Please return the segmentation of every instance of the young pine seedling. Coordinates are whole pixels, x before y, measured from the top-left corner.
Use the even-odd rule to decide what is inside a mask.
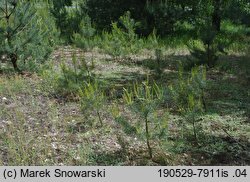
[[[206,86],[206,72],[205,67],[196,67],[192,69],[191,74],[187,79],[183,79],[183,71],[182,67],[179,71],[179,78],[174,88],[172,86],[170,89],[172,92],[173,98],[176,103],[177,107],[180,112],[184,117],[186,119],[187,123],[191,123],[193,130],[193,135],[196,142],[198,141],[196,122],[198,121],[197,118],[199,116],[206,110],[205,94],[204,94]]]
[[[97,82],[93,83],[90,83],[85,86],[83,90],[82,88],[79,92],[81,100],[81,107],[82,111],[94,111],[97,116],[101,126],[103,126],[103,120],[101,116],[101,111],[106,102],[106,98],[104,93],[100,87]]]
[[[142,120],[137,121],[140,123],[142,121],[144,125],[144,131],[142,131],[146,139],[147,146],[148,150],[148,153],[151,159],[153,157],[153,153],[152,148],[150,142],[150,140],[153,135],[151,132],[152,128],[149,127],[153,125],[153,124],[157,125],[157,123],[151,123],[154,121],[159,121],[153,117],[149,117],[154,115],[156,111],[163,98],[163,92],[162,88],[155,83],[151,86],[148,80],[147,81],[141,84],[134,84],[133,89],[129,91],[130,90],[124,89],[124,91],[123,98],[125,102],[129,107],[131,111],[136,113],[139,114],[139,115]],[[139,123],[140,124],[138,125],[142,127],[137,130],[142,130],[143,126]],[[161,125],[164,126],[168,126],[166,125]]]

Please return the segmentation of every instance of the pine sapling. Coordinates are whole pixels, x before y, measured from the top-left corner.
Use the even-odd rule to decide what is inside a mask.
[[[123,98],[125,102],[133,112],[138,113],[141,118],[143,119],[144,125],[144,130],[148,151],[148,153],[151,159],[153,156],[153,151],[150,142],[152,134],[150,129],[150,125],[149,116],[155,112],[162,99],[163,95],[163,91],[162,88],[155,83],[151,86],[148,80],[147,81],[141,84],[134,84],[133,89],[130,91],[126,89],[124,89],[124,91]]]
[[[90,111],[94,111],[97,116],[101,126],[103,126],[103,120],[101,116],[101,110],[104,106],[106,102],[106,97],[100,86],[97,82],[93,83],[90,83],[84,86],[85,87],[78,92],[80,92],[81,102],[81,108],[83,112]]]
[[[7,60],[8,60],[12,63],[13,67],[16,71],[21,72],[17,62],[21,59],[24,60],[24,64],[28,60],[41,60],[45,59],[50,51],[48,48],[52,46],[48,43],[49,31],[49,27],[43,22],[42,18],[38,17],[35,7],[32,2],[28,1],[24,2],[19,2],[15,0],[1,0],[0,5],[0,22],[1,26],[0,31],[0,55],[2,58],[2,55],[7,56]]]
[[[195,141],[198,141],[198,137],[196,123],[199,119],[197,119],[197,116],[200,116],[207,108],[206,109],[205,94],[204,96],[206,85],[206,71],[204,67],[197,67],[192,69],[191,74],[186,80],[183,76],[183,69],[179,69],[179,79],[174,87],[171,87],[173,97],[180,112],[184,117],[188,123],[191,123],[193,130],[193,134]]]

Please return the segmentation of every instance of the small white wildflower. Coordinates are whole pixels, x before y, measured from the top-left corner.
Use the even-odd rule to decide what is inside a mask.
[[[57,149],[58,148],[55,143],[51,143],[53,149]]]

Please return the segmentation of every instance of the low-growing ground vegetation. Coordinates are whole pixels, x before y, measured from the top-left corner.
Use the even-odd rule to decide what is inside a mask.
[[[106,20],[97,20],[92,12],[97,2],[93,1],[82,4],[77,1],[68,1],[61,5],[58,1],[46,2],[46,9],[41,9],[45,5],[41,1],[39,6],[33,4],[29,7],[36,7],[38,15],[44,17],[48,16],[47,22],[51,22],[50,33],[46,34],[45,45],[39,43],[41,39],[34,41],[46,51],[46,58],[42,61],[27,48],[27,53],[17,52],[21,59],[27,54],[30,64],[25,63],[19,58],[17,62],[18,69],[14,66],[10,55],[15,48],[11,38],[0,45],[0,165],[192,165],[250,165],[250,49],[249,26],[242,15],[241,24],[235,22],[234,18],[222,20],[219,25],[217,21],[209,24],[204,14],[197,14],[202,21],[192,23],[183,17],[187,12],[178,17],[173,16],[166,24],[172,29],[164,30],[164,23],[158,24],[154,30],[153,25],[172,13],[182,11],[173,4],[165,10],[163,3],[159,8],[156,3],[153,7],[160,12],[154,13],[153,9],[144,12],[146,18],[151,17],[155,21],[146,28],[147,20],[135,15],[132,8],[116,16],[109,27],[101,30],[100,27],[107,27]],[[4,19],[0,19],[0,40],[6,40],[7,25]],[[188,7],[197,8],[191,4],[181,4]],[[214,16],[214,12],[209,9],[208,13]],[[99,1],[100,9],[104,1]],[[81,11],[89,7],[89,11]],[[94,22],[99,22],[98,27]],[[165,11],[169,12],[161,15]]]

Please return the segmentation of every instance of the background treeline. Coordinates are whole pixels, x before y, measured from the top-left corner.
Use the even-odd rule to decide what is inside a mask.
[[[98,31],[111,30],[111,23],[118,21],[121,16],[128,11],[131,13],[131,17],[140,24],[136,27],[136,32],[140,35],[149,35],[155,28],[160,36],[165,36],[179,32],[185,22],[187,24],[191,27],[196,28],[208,21],[210,21],[216,30],[220,30],[222,21],[229,20],[234,23],[248,26],[250,25],[249,2],[246,0],[209,0],[195,1],[163,0],[134,0],[136,1],[128,0],[86,0],[82,1],[64,0],[51,0],[52,9],[51,12],[52,12],[57,21],[57,26],[64,31],[63,35],[67,29],[71,29],[71,31],[79,32],[80,26],[79,28],[80,22],[89,18],[94,26]]]
[[[15,70],[19,70],[17,62],[22,59],[24,63],[40,62],[47,59],[56,43],[74,44],[79,47],[86,49],[90,49],[98,47],[115,56],[118,56],[130,53],[135,53],[143,48],[154,47],[159,48],[159,43],[162,42],[162,46],[171,46],[179,44],[189,44],[191,40],[200,40],[205,47],[214,55],[218,52],[225,52],[225,49],[237,41],[246,40],[244,36],[249,34],[250,18],[250,5],[248,0],[207,0],[195,1],[163,0],[142,0],[138,1],[126,0],[37,0],[30,1],[26,0],[2,0],[0,4],[0,41],[1,39],[0,48],[1,55],[12,63]],[[200,59],[202,55],[197,51],[196,47],[188,45]],[[39,46],[40,48],[35,50],[30,47]],[[218,50],[212,50],[213,45]]]

